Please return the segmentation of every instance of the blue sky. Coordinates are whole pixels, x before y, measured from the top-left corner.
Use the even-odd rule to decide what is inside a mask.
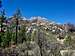
[[[24,16],[28,18],[32,16],[40,16],[48,18],[50,20],[55,20],[53,21],[63,23],[68,22],[75,23],[75,0],[3,0],[3,7],[5,8],[7,13],[5,13],[9,16],[12,16],[17,8],[20,8],[23,16]]]

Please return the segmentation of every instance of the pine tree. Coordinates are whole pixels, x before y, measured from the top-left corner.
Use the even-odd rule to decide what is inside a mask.
[[[64,43],[67,47],[71,47],[72,45],[72,39],[70,35],[68,35],[65,40]]]
[[[17,39],[18,43],[24,43],[22,42],[26,41],[26,26],[22,25],[20,28],[19,34],[18,37],[18,41]]]
[[[4,24],[6,19],[5,15],[5,11],[4,8],[1,12],[0,19],[0,27],[1,25],[0,29],[1,27],[0,34],[0,41],[1,39],[0,44],[1,46],[4,41],[3,37],[4,38],[5,37],[4,34],[5,33],[3,27],[4,27],[3,22]]]
[[[16,44],[17,44],[18,32],[18,27],[19,23],[18,19],[22,18],[21,17],[21,14],[20,9],[17,9],[15,15],[14,13],[14,17],[16,20]]]

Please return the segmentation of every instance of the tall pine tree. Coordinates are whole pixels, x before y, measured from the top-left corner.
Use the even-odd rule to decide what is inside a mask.
[[[4,33],[4,28],[3,30],[4,25],[3,22],[4,24],[6,19],[5,14],[5,10],[3,9],[0,14],[0,46],[3,41]]]
[[[19,23],[18,19],[21,19],[21,13],[20,9],[17,9],[14,15],[14,17],[16,20],[16,44],[17,44],[18,32],[18,27]]]

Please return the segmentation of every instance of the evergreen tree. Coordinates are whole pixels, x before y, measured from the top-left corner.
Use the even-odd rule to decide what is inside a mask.
[[[19,23],[18,19],[22,18],[21,17],[21,14],[20,9],[17,9],[15,15],[14,13],[14,17],[16,20],[16,44],[17,44],[18,32],[18,27]]]
[[[68,35],[65,40],[64,43],[67,47],[71,47],[72,45],[72,40],[71,36]]]
[[[26,41],[26,26],[22,25],[20,28],[18,35],[19,33],[18,37],[18,41],[17,39],[18,43],[22,43],[25,41]]]
[[[0,17],[0,30],[1,28],[0,33],[0,45],[1,47],[1,43],[3,42],[4,35],[4,31],[3,26],[4,28],[3,22],[4,24],[6,19],[5,15],[5,11],[4,8],[1,12]]]

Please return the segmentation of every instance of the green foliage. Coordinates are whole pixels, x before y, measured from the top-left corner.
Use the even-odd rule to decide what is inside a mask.
[[[23,43],[23,41],[26,41],[26,26],[22,25],[24,26],[21,26],[21,28],[18,33],[18,38],[17,39],[18,43]]]
[[[32,39],[30,40],[34,41],[35,37],[36,39],[37,31],[32,31],[31,36]]]
[[[71,47],[72,41],[72,40],[71,36],[67,36],[64,42],[64,43],[67,47]]]

